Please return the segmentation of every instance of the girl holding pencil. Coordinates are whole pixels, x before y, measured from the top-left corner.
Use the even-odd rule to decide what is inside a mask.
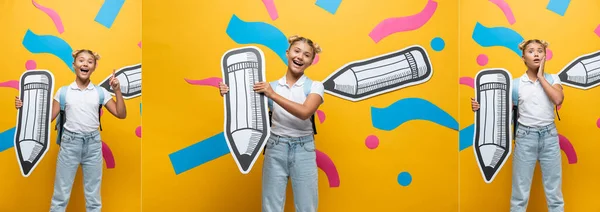
[[[554,119],[554,107],[562,104],[564,97],[560,79],[556,74],[546,74],[544,68],[548,42],[536,39],[523,41],[519,46],[522,51],[522,59],[527,68],[526,72],[513,84],[513,89],[519,89],[512,92],[518,92],[518,104],[516,113],[518,120],[514,124],[516,128],[515,145],[515,152],[513,158],[511,207],[510,212],[525,212],[528,204],[533,174],[538,159],[541,165],[543,183],[549,212],[564,212],[564,203],[561,186],[562,180],[561,153],[558,134]],[[473,111],[479,110],[478,102],[471,100]]]
[[[271,135],[265,147],[262,181],[262,211],[269,212],[282,212],[284,207],[288,177],[291,179],[296,212],[312,212],[317,211],[318,201],[318,172],[317,168],[313,126],[310,119],[323,102],[324,88],[322,82],[313,82],[304,75],[305,70],[310,67],[316,55],[321,52],[320,47],[310,39],[298,36],[293,36],[288,39],[290,45],[286,53],[288,64],[286,74],[275,83],[276,87],[271,87],[270,83],[262,82],[254,84],[254,90],[265,95],[273,101],[272,111],[272,122]],[[220,87],[221,95],[228,93],[228,86],[221,82]],[[312,83],[307,96],[304,90],[305,83]]]

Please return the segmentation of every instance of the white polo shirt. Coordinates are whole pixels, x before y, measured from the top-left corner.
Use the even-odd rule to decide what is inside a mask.
[[[528,75],[526,73],[520,77],[520,80],[518,94],[519,99],[518,104],[519,115],[518,122],[523,125],[531,127],[539,127],[546,126],[554,122],[555,112],[555,106],[548,95],[545,92],[538,79],[535,82],[529,79]],[[555,74],[551,74],[553,81],[552,85],[561,84],[559,77]]]
[[[66,103],[65,107],[66,121],[64,125],[65,129],[72,132],[92,132],[98,129],[99,125],[99,97],[95,87],[90,81],[89,85],[83,90],[79,89],[75,81],[67,87],[65,99]],[[111,97],[107,90],[101,87],[104,94],[104,100],[103,105],[110,101]],[[54,100],[60,103],[60,92],[57,91]]]
[[[277,135],[283,136],[298,137],[312,135],[314,134],[310,118],[306,120],[302,120],[293,115],[281,107],[274,101],[273,102],[272,127],[271,132]],[[304,75],[291,87],[287,85],[285,76],[279,79],[276,87],[272,88],[276,93],[287,99],[300,104],[303,104],[306,99],[303,87],[307,77]],[[323,94],[324,96],[324,87],[322,83],[314,80],[311,87],[310,93],[314,93],[320,95],[322,100],[321,105],[324,101]]]

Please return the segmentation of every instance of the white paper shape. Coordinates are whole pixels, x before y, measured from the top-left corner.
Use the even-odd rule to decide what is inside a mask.
[[[354,101],[360,101],[378,95],[394,91],[402,88],[427,82],[433,74],[433,70],[430,59],[425,49],[417,44],[397,51],[361,60],[350,62],[335,71],[323,81],[325,92],[343,99]]]
[[[14,141],[14,145],[17,159],[21,172],[24,177],[28,177],[34,170],[41,161],[50,148],[50,141],[51,121],[54,85],[55,86],[53,74],[47,70],[30,70],[23,73],[20,78],[19,86],[20,98],[23,104],[17,113],[17,118]]]
[[[265,82],[265,64],[264,53],[258,48],[254,46],[248,46],[246,47],[231,49],[224,54],[221,60],[223,82],[228,85],[229,91],[224,97],[224,107],[225,113],[224,130],[224,134],[231,153],[240,171],[244,174],[249,173],[260,154],[270,136],[270,128],[268,112],[267,97],[263,94],[256,93],[253,89],[254,84],[258,82]]]
[[[584,90],[593,88],[600,85],[600,50],[595,52],[583,55],[580,56],[573,60],[558,73],[558,77],[561,79],[562,83],[568,86]]]
[[[483,178],[486,183],[491,183],[500,171],[511,153],[511,149],[512,133],[511,128],[512,106],[512,76],[507,70],[500,68],[494,68],[490,69],[485,69],[478,72],[475,79],[475,90],[476,100],[481,107],[475,113],[473,150],[474,148],[475,157]]]
[[[115,76],[119,81],[120,86],[122,95],[124,99],[129,99],[141,96],[142,92],[142,71],[141,64],[136,64],[129,66],[123,67],[115,71]],[[112,71],[109,76],[104,79],[99,85],[107,90],[110,94],[114,96],[115,94],[110,85],[110,79],[112,76]]]

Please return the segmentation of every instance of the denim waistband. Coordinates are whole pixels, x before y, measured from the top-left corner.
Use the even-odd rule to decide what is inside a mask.
[[[66,129],[64,129],[63,133],[67,134],[75,138],[93,138],[101,133],[97,130],[90,132],[73,132]]]
[[[299,137],[294,137],[282,136],[271,133],[270,138],[277,142],[299,143],[305,143],[314,141],[314,136],[312,135],[305,136]]]
[[[518,129],[530,131],[549,131],[555,129],[556,127],[555,123],[551,123],[551,124],[545,126],[537,127],[532,127],[521,124],[518,124]]]

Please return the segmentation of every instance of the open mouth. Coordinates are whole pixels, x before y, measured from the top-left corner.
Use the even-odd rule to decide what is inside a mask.
[[[540,59],[534,59],[534,62],[540,62],[542,60]]]
[[[84,73],[88,73],[89,71],[89,69],[87,69],[81,68],[80,71]]]
[[[293,63],[298,66],[300,67],[304,65],[305,64],[299,61],[293,60]]]

